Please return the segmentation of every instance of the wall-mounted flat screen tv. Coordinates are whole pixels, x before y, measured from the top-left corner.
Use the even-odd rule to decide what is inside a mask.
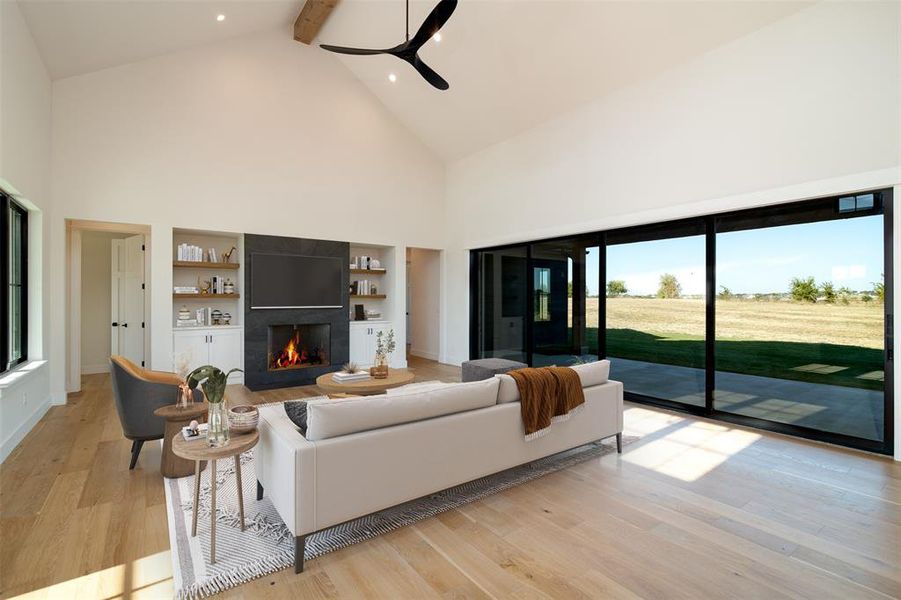
[[[342,262],[341,258],[258,253],[252,253],[250,266],[251,274],[250,296],[251,309],[316,308],[342,308]]]

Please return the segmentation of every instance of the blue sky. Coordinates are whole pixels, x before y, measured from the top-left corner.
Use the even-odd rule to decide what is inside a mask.
[[[817,282],[832,281],[836,287],[845,286],[853,290],[871,290],[873,282],[880,280],[883,269],[883,216],[870,216],[850,219],[719,234],[717,238],[717,286],[727,286],[733,293],[754,293],[787,292],[791,278],[813,276]],[[612,246],[608,248],[608,280],[624,279],[631,295],[655,294],[661,273],[674,273],[680,281],[684,294],[704,294],[704,236]],[[598,290],[597,270],[599,254],[593,249],[588,256],[588,292],[595,295]]]

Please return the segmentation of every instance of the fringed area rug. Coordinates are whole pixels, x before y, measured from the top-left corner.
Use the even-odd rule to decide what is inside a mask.
[[[202,472],[197,537],[191,537],[194,475],[176,479],[164,479],[175,588],[179,599],[203,598],[294,565],[294,539],[267,496],[257,502],[253,451],[241,456],[246,531],[240,532],[234,460],[220,460],[216,477],[217,492],[216,563],[210,564],[210,465]],[[451,488],[310,536],[306,540],[305,559],[308,560],[391,531],[559,470],[615,451],[615,440],[611,439],[590,444]],[[629,444],[639,438],[624,436],[623,444]]]

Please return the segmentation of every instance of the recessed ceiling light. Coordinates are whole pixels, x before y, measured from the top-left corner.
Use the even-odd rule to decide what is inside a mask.
[[[436,32],[433,36],[433,40],[436,42],[441,42],[442,38],[440,32]]]
[[[388,76],[388,80],[392,83],[395,83],[397,79],[397,77],[394,73],[390,73]]]
[[[224,14],[218,14],[216,18],[217,21],[220,22],[224,21],[226,17]]]

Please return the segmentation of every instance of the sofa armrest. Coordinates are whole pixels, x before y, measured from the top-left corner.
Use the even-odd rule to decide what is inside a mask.
[[[315,493],[316,445],[304,438],[286,414],[282,405],[259,407],[260,417],[259,426],[260,440],[254,450],[256,477],[264,489],[264,496],[269,498],[293,535],[301,536],[314,531],[315,515]]]

